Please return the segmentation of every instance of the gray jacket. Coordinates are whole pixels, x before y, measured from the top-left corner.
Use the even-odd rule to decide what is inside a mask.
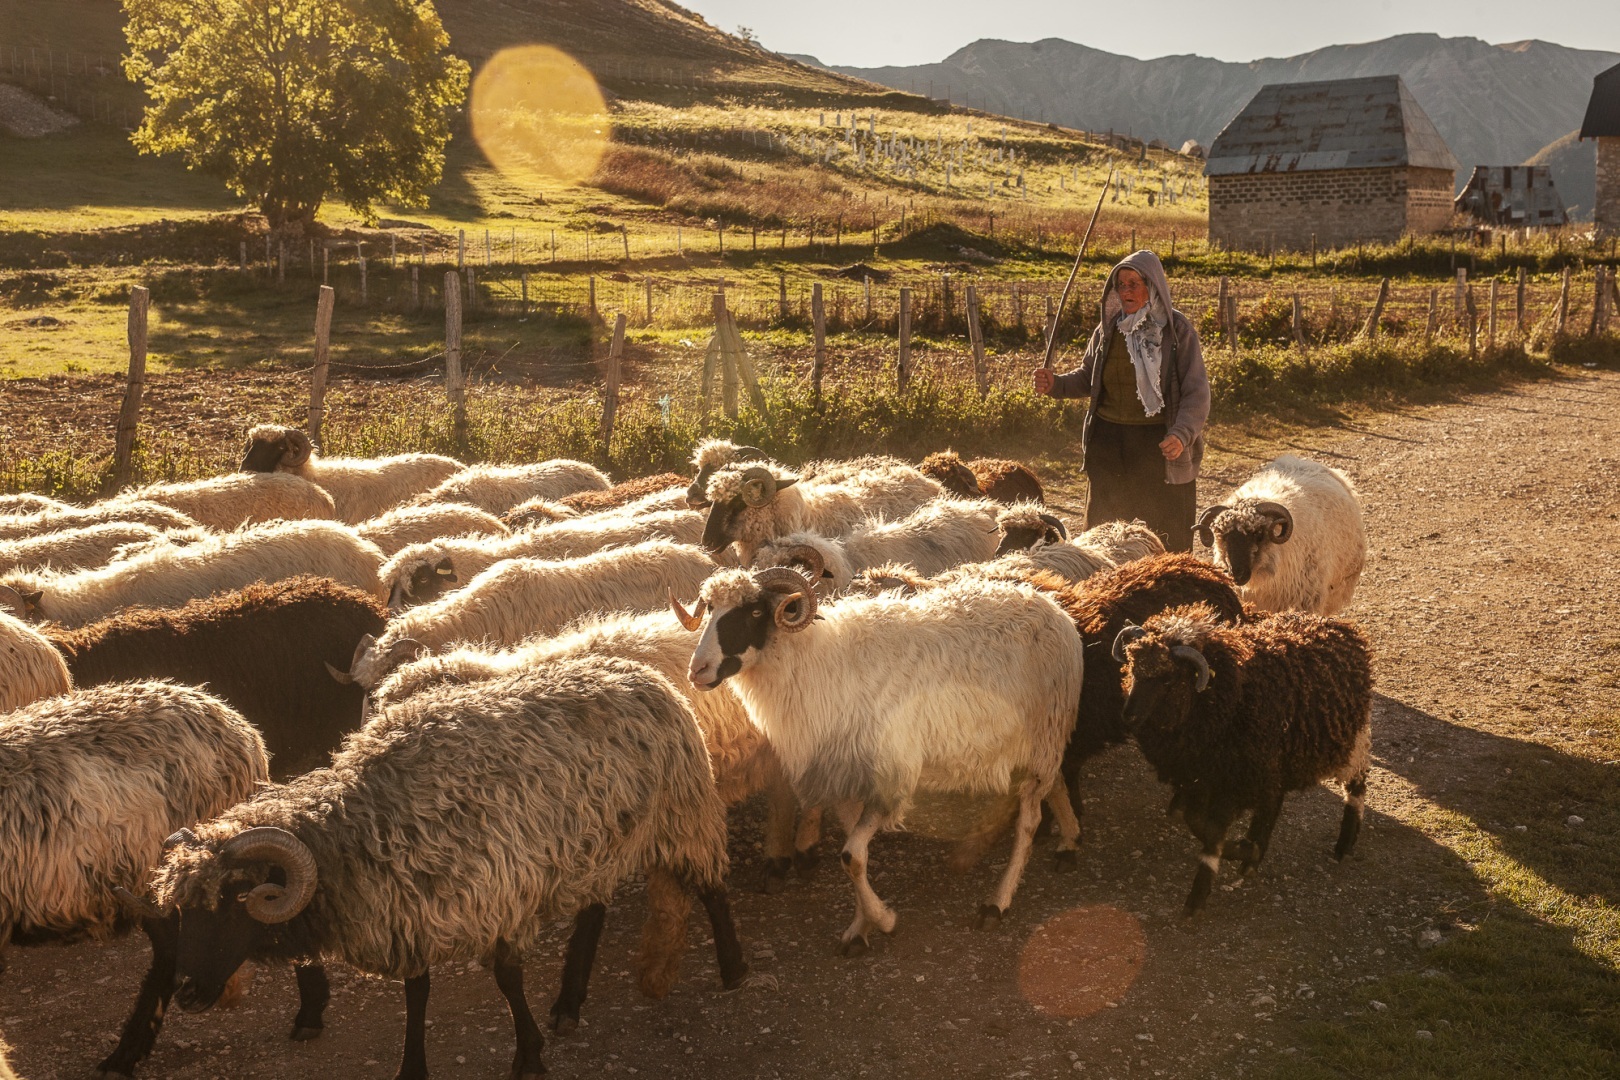
[[[1087,343],[1079,369],[1055,377],[1053,397],[1088,399],[1082,445],[1089,447],[1096,410],[1102,387],[1102,359],[1107,355],[1115,329],[1109,308],[1119,270],[1126,267],[1137,271],[1154,289],[1171,320],[1163,335],[1161,381],[1167,435],[1177,436],[1187,450],[1175,461],[1166,461],[1166,484],[1181,484],[1197,480],[1204,452],[1204,431],[1210,407],[1210,389],[1198,335],[1190,320],[1172,306],[1167,278],[1159,258],[1152,251],[1140,250],[1126,257],[1112,269],[1104,287],[1100,321]]]

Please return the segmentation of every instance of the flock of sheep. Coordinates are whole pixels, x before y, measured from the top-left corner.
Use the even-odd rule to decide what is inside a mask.
[[[1172,553],[1141,523],[1110,523],[1071,538],[1025,466],[937,453],[918,466],[877,456],[787,468],[756,449],[713,440],[699,446],[692,480],[672,474],[617,485],[583,462],[467,467],[449,458],[323,459],[297,429],[255,427],[238,474],[144,487],[82,509],[28,494],[0,499],[0,947],[113,935],[140,926],[152,942],[152,965],[104,1073],[130,1075],[151,1050],[169,1001],[198,1012],[232,996],[245,961],[295,961],[300,1002],[291,1037],[318,1036],[327,999],[326,960],[405,980],[407,1014],[401,1077],[426,1076],[425,1013],[432,964],[483,960],[512,1009],[515,1078],[541,1075],[541,1033],[523,997],[521,957],[548,919],[576,919],[550,1024],[563,1031],[577,1023],[608,901],[626,877],[645,875],[649,910],[637,967],[640,989],[659,998],[674,985],[693,896],[704,906],[727,987],[748,971],[727,904],[727,806],[764,795],[766,892],[811,869],[825,810],[838,820],[856,907],[841,948],[856,955],[897,919],[867,880],[870,841],[900,823],[918,790],[1000,795],[952,854],[963,871],[1011,828],[1013,856],[977,914],[983,928],[1006,916],[1048,809],[1060,869],[1078,858],[1081,764],[1106,747],[1133,740],[1157,771],[1202,849],[1186,912],[1202,909],[1224,858],[1250,869],[1263,858],[1285,794],[1332,778],[1346,789],[1336,856],[1355,844],[1370,757],[1370,665],[1366,639],[1333,615],[1352,598],[1367,550],[1358,496],[1342,474],[1297,456],[1275,460],[1197,524],[1214,562]],[[1253,812],[1245,838],[1226,838],[1243,813]]]

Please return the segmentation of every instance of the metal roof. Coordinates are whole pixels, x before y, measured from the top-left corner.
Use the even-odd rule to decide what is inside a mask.
[[[1593,90],[1579,134],[1579,139],[1620,136],[1620,63],[1594,76]]]
[[[1210,146],[1206,175],[1333,170],[1406,166],[1456,171],[1458,163],[1399,75],[1264,85]]]

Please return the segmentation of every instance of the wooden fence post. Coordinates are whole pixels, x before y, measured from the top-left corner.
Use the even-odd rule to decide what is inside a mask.
[[[466,292],[466,309],[470,312],[477,312],[480,306],[475,267],[469,265],[464,268],[464,273]]]
[[[1307,348],[1304,332],[1302,303],[1299,291],[1295,290],[1292,297],[1292,331],[1295,344],[1303,353]]]
[[[618,404],[621,381],[621,363],[624,345],[627,317],[621,312],[616,315],[613,334],[606,361],[604,388],[603,412],[599,434],[604,458],[609,458],[612,433]]]
[[[1557,304],[1556,327],[1556,336],[1563,337],[1566,332],[1569,310],[1569,305],[1571,278],[1571,269],[1567,266],[1563,269],[1561,287]]]
[[[789,315],[788,295],[785,272],[779,272],[779,322],[784,325],[788,321]]]
[[[357,261],[359,270],[360,300],[362,306],[366,306],[368,302],[368,286],[367,263],[363,251],[363,245],[356,243]]]
[[[323,244],[322,249],[322,284],[329,284],[329,247]]]
[[[588,313],[590,318],[594,321],[598,317],[598,313],[596,291],[596,279],[594,275],[588,276]]]
[[[760,416],[768,419],[768,408],[758,381],[758,377],[751,358],[740,336],[735,319],[728,310],[725,314],[723,329],[726,346],[730,352],[743,385],[749,395],[751,404]]]
[[[315,274],[315,244],[313,238],[308,239],[308,263],[310,276],[313,281]]]
[[[912,290],[908,287],[901,287],[899,295],[899,344],[897,374],[897,385],[900,392],[904,393],[909,386],[911,357],[911,342]]]
[[[1218,288],[1216,302],[1217,329],[1224,333],[1226,329],[1229,289],[1229,280],[1227,276],[1223,275],[1218,278]]]
[[[727,418],[736,419],[738,412],[738,376],[735,358],[728,346],[725,330],[727,316],[725,296],[721,290],[713,295],[712,307],[715,324],[714,340],[717,345],[721,369],[721,390],[722,408]]]
[[[1497,346],[1499,293],[1500,279],[1493,277],[1491,281],[1490,294],[1490,304],[1487,345],[1488,351],[1494,352]]]
[[[445,328],[445,384],[447,396],[452,409],[454,437],[458,447],[464,444],[466,420],[465,415],[465,398],[461,360],[462,320],[461,274],[455,271],[447,271],[444,280]]]
[[[815,283],[812,288],[812,298],[811,302],[815,349],[812,367],[812,380],[813,400],[819,406],[821,398],[821,387],[825,366],[826,353],[825,340],[825,311],[822,284]]]
[[[969,284],[966,289],[966,320],[970,344],[973,355],[976,384],[982,398],[988,394],[988,377],[982,336],[981,319],[976,285]]]
[[[625,260],[628,264],[631,260],[630,250],[628,242],[628,236],[627,225],[621,224],[621,237]]]
[[[1362,337],[1368,340],[1375,339],[1379,331],[1382,314],[1388,299],[1391,281],[1388,277],[1384,277],[1381,282],[1373,309],[1362,331]]]
[[[420,267],[413,264],[411,267],[411,301],[413,310],[421,310],[420,290],[419,271]]]
[[[1468,322],[1470,359],[1475,361],[1478,357],[1478,333],[1480,320],[1473,286],[1471,284],[1466,288],[1465,299],[1465,309]]]
[[[529,287],[527,271],[522,271],[520,274],[520,288],[521,310],[522,317],[526,319],[529,314]]]
[[[329,365],[329,343],[335,296],[334,290],[329,286],[319,287],[315,327],[315,356],[311,376],[308,418],[308,433],[310,439],[317,447],[321,445],[321,432],[324,415],[324,401]]]
[[[1426,344],[1432,343],[1438,326],[1438,287],[1431,287],[1428,309],[1425,337]]]
[[[1607,297],[1606,276],[1607,268],[1601,264],[1596,267],[1594,274],[1594,293],[1593,310],[1587,336],[1596,336],[1599,332],[1601,324],[1605,322],[1605,308]]]
[[[1518,268],[1517,277],[1516,306],[1516,324],[1517,332],[1522,334],[1525,328],[1526,314],[1527,269],[1522,266]]]
[[[1467,285],[1468,273],[1466,267],[1457,267],[1456,272],[1454,303],[1454,315],[1461,317],[1465,309],[1465,293]]]
[[[144,385],[147,345],[149,290],[141,285],[131,287],[127,328],[127,340],[130,353],[125,396],[120,411],[115,437],[114,467],[111,491],[120,490],[132,480],[133,456],[138,426],[138,420]]]
[[[1229,350],[1235,354],[1238,344],[1238,303],[1235,295],[1228,294],[1226,301],[1227,305],[1226,332]]]

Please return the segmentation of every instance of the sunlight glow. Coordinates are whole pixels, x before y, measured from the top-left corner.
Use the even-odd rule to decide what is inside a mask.
[[[1037,927],[1024,946],[1019,962],[1018,983],[1021,994],[1030,1005],[1051,1017],[1076,1018],[1090,1016],[1119,1001],[1136,981],[1146,958],[1147,946],[1142,924],[1133,915],[1106,904],[1065,911]]]
[[[503,49],[478,73],[472,88],[470,115],[473,136],[490,163],[507,178],[516,182],[557,181],[577,183],[592,177],[606,150],[611,129],[604,98],[593,76],[581,63],[552,46],[530,45]]]

